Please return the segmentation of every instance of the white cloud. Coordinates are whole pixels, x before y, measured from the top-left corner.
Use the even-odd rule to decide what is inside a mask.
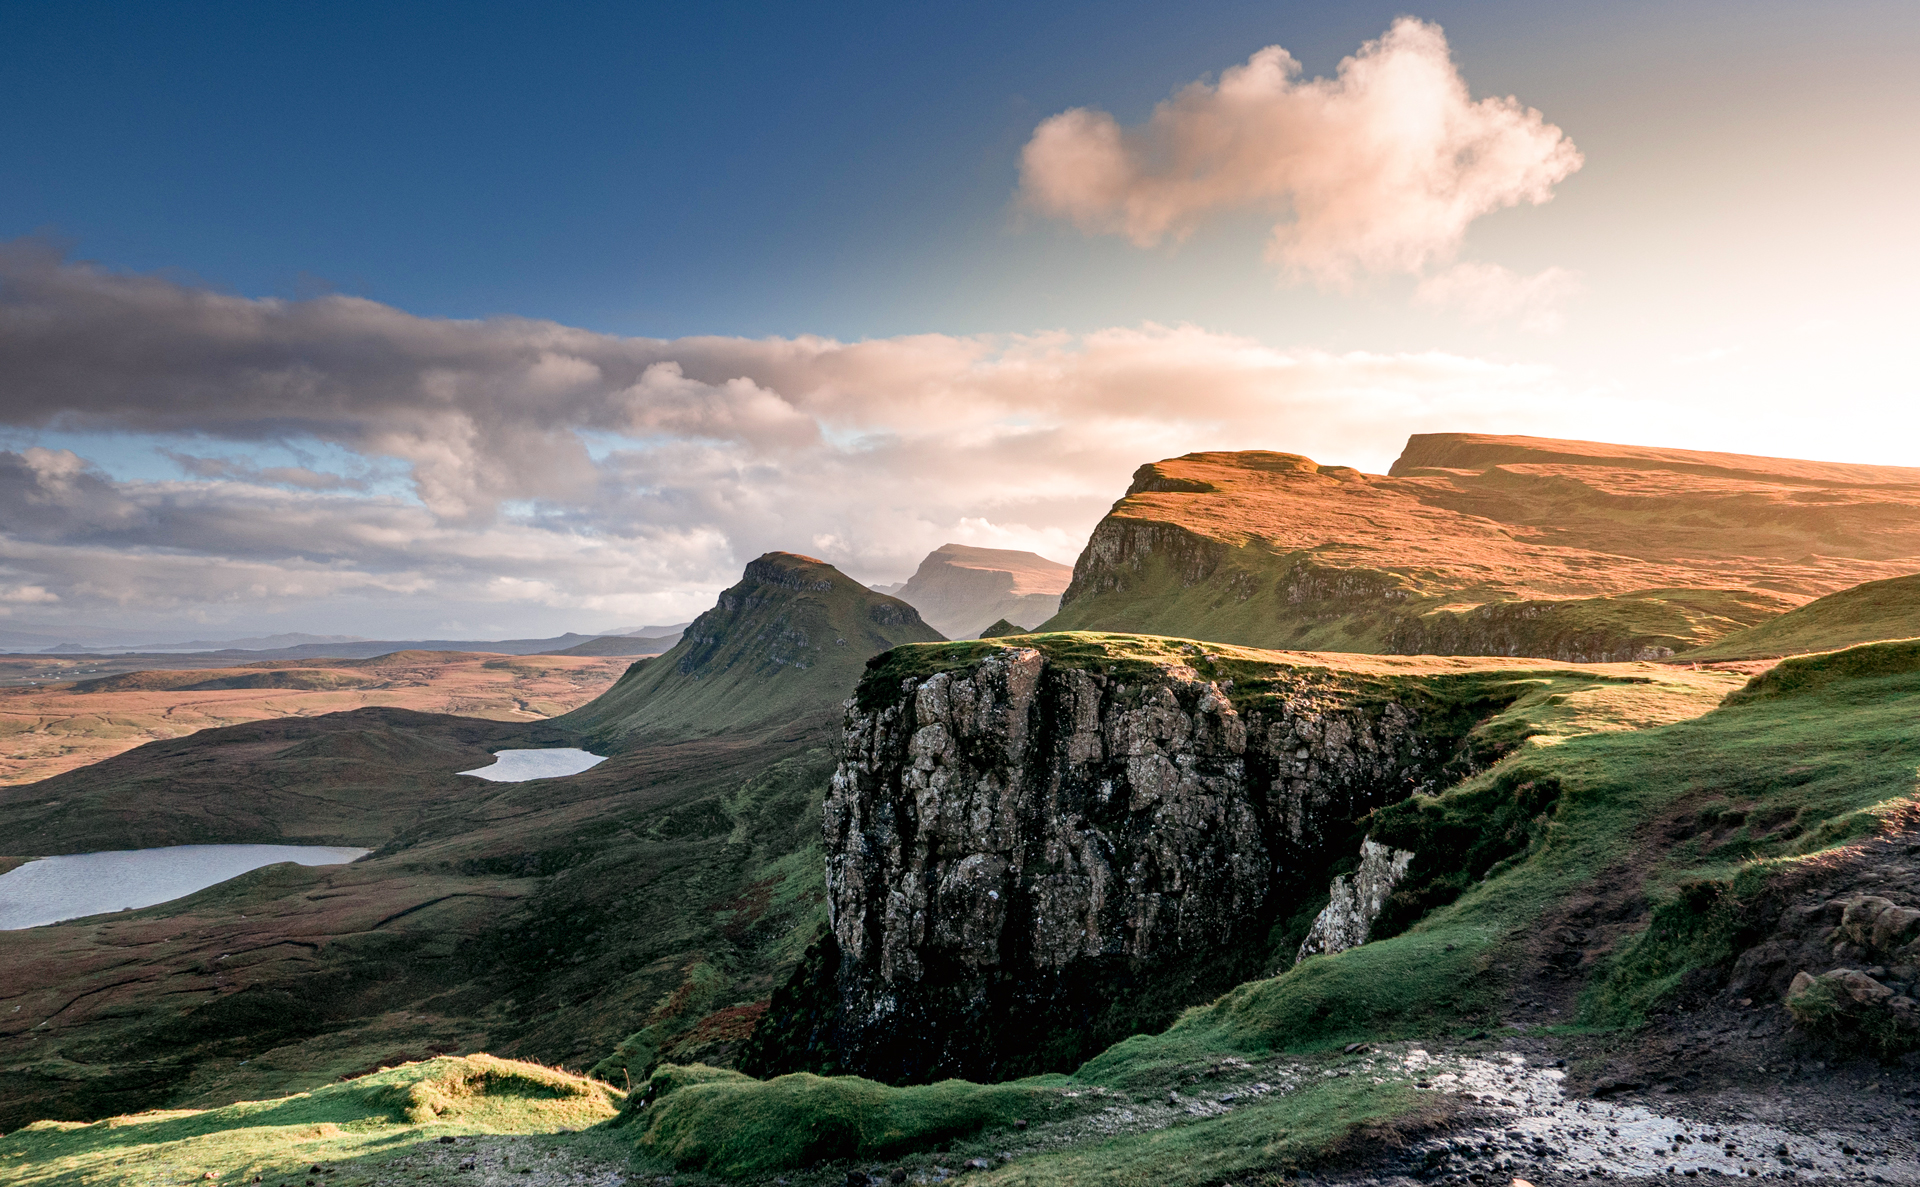
[[[1123,129],[1106,111],[1077,107],[1042,122],[1022,152],[1021,198],[1034,209],[1071,220],[1089,232],[1122,234],[1141,247],[1183,238],[1210,218],[1242,210],[1275,217],[1267,257],[1288,272],[1340,287],[1362,272],[1415,274],[1452,258],[1474,219],[1507,206],[1549,201],[1554,185],[1579,168],[1583,157],[1559,129],[1511,97],[1473,100],[1438,26],[1403,16],[1381,37],[1341,63],[1335,78],[1301,80],[1299,63],[1277,45],[1222,73],[1217,85],[1198,80],[1159,105],[1144,126]]]
[[[0,575],[59,597],[60,613],[262,619],[392,638],[453,617],[528,633],[608,621],[673,621],[705,607],[747,559],[773,548],[813,551],[864,579],[904,577],[927,551],[948,540],[1033,549],[1067,562],[1140,463],[1198,449],[1276,448],[1383,470],[1409,432],[1454,429],[1549,431],[1563,381],[1549,369],[1445,355],[1294,352],[1190,326],[1113,328],[1082,335],[916,336],[848,343],[826,339],[622,338],[520,319],[445,322],[361,300],[253,301],[77,266],[17,246],[0,250],[0,368],[11,384],[0,418],[19,432],[65,427],[142,437],[172,449],[189,477],[171,482],[120,481],[71,452],[38,447],[0,456]],[[332,446],[336,467],[372,473],[400,463],[414,494],[245,463],[250,446],[281,453],[289,440]],[[183,451],[185,440],[218,447],[218,462]]]
[[[1432,307],[1457,310],[1471,322],[1514,321],[1523,329],[1538,332],[1556,332],[1564,323],[1560,304],[1580,290],[1579,276],[1567,270],[1553,266],[1531,276],[1521,276],[1499,265],[1482,262],[1463,262],[1422,280],[1415,288],[1414,302]]]

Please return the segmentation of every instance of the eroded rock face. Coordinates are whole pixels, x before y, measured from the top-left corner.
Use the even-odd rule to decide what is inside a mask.
[[[870,709],[849,701],[845,757],[833,778],[825,810],[828,894],[838,958],[829,1042],[841,1069],[896,1082],[956,1076],[992,1078],[1072,1065],[1107,1044],[1273,967],[1270,932],[1322,886],[1328,862],[1359,843],[1354,821],[1373,807],[1449,780],[1456,740],[1431,734],[1414,709],[1346,679],[1305,669],[1294,683],[1243,711],[1228,688],[1175,663],[1120,675],[1057,665],[1032,648],[1005,648],[966,669],[899,681],[898,693]]]
[[[1404,879],[1415,854],[1410,851],[1391,848],[1368,839],[1362,842],[1360,866],[1352,873],[1336,876],[1330,887],[1330,901],[1316,918],[1311,930],[1299,949],[1298,958],[1343,951],[1367,943],[1371,928],[1387,899]]]

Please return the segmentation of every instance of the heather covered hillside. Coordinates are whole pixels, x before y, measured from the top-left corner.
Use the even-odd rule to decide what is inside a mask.
[[[85,1120],[148,1107],[217,1104],[316,1085],[369,1068],[445,1052],[483,1051],[592,1068],[623,1081],[670,1056],[728,1061],[818,928],[823,905],[820,818],[841,704],[870,656],[896,642],[938,639],[911,608],[808,558],[776,553],[755,562],[666,656],[637,662],[622,681],[574,715],[521,723],[375,708],[217,728],[141,747],[49,780],[0,791],[22,855],[212,842],[356,844],[376,852],[347,866],[273,866],[163,905],[0,935],[9,975],[0,994],[0,1126],[42,1118]],[[583,745],[614,757],[579,776],[490,784],[456,772],[486,766],[494,749]],[[512,665],[579,665],[578,659],[501,658]],[[205,678],[203,673],[163,673],[140,684]],[[314,670],[352,676],[381,661]]]

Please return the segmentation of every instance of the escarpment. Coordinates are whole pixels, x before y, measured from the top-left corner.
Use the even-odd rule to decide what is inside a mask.
[[[1414,437],[1387,476],[1273,452],[1197,453],[1144,466],[1089,539],[1048,630],[1109,630],[1209,639],[1251,646],[1385,654],[1499,655],[1591,663],[1665,658],[1749,630],[1813,599],[1862,582],[1908,574],[1920,567],[1920,470],[1831,464],[1531,438],[1437,434]]]
[[[1177,1011],[1287,962],[1324,896],[1330,866],[1358,849],[1357,821],[1374,807],[1446,784],[1473,765],[1464,734],[1504,697],[1483,687],[1451,701],[1410,684],[1328,668],[1276,665],[1256,678],[1209,663],[1204,650],[1142,662],[1050,654],[1041,646],[976,646],[973,661],[921,675],[893,676],[883,659],[847,709],[845,748],[824,808],[831,939],[815,968],[815,1001],[790,992],[775,1012],[813,1011],[810,1022],[773,1018],[787,1050],[761,1053],[756,1072],[827,1067],[900,1083],[949,1077],[996,1078],[1069,1067],[1124,1035],[1165,1025]]]

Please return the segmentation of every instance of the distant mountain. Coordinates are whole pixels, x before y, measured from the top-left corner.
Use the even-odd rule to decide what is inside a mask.
[[[115,639],[127,637],[118,631],[75,625],[50,625],[39,623],[22,623],[0,630],[0,651],[36,653],[45,653],[57,646],[70,644],[87,649],[95,649],[111,644]]]
[[[603,637],[570,632],[560,636],[540,639],[476,640],[431,639],[423,640],[364,640],[330,643],[310,643],[267,650],[226,648],[207,652],[162,652],[185,659],[198,657],[233,660],[296,660],[330,658],[361,659],[402,651],[469,652],[523,655],[560,653]]]
[[[244,650],[273,650],[308,645],[326,645],[369,641],[364,636],[346,635],[323,635],[295,632],[218,641],[200,640],[172,643],[148,643],[112,650],[145,651],[181,651]]]
[[[631,637],[664,637],[681,633],[689,623],[683,623],[664,625],[651,625],[635,627],[624,626],[603,630],[596,633],[600,637],[622,636]]]
[[[886,584],[873,584],[868,587],[876,592],[892,596],[896,595],[908,584],[905,580]]]
[[[930,553],[910,580],[899,588],[896,596],[918,608],[928,624],[952,638],[972,638],[1001,618],[1029,629],[1052,616],[1059,608],[1060,596],[1072,580],[1073,569],[1030,552],[975,547],[949,543]]]
[[[664,653],[678,643],[682,635],[678,632],[663,636],[650,636],[626,634],[597,637],[566,648],[541,654],[569,656],[649,656]]]
[[[1273,648],[1406,654],[1504,655],[1587,661],[1664,658],[1752,627],[1813,599],[1862,582],[1912,573],[1920,556],[1920,469],[1815,462],[1601,443],[1467,434],[1415,434],[1387,476],[1276,452],[1198,453],[1147,465],[1092,534],[1049,630],[1133,631]]]
[[[866,659],[899,644],[943,639],[909,603],[873,592],[821,560],[775,551],[747,564],[742,580],[721,594],[715,607],[694,620],[670,652],[637,664],[607,693],[555,722],[619,747],[724,733],[744,734],[763,726],[789,728],[796,720],[834,717],[863,674]]]

